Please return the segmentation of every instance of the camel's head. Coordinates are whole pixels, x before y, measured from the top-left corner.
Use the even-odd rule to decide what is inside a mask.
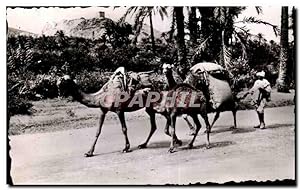
[[[174,65],[172,64],[167,64],[165,62],[162,66],[162,71],[165,75],[166,74],[169,72],[171,72],[174,67]]]
[[[77,87],[76,80],[74,80],[68,75],[64,75],[64,76],[60,78],[57,82],[57,86],[59,91],[59,95],[62,96],[66,96],[64,97],[68,96],[73,95],[74,92],[78,89]]]
[[[196,88],[201,89],[207,87],[208,87],[208,82],[207,77],[208,73],[206,71],[202,71],[198,70],[200,71],[194,72],[190,71],[187,75],[186,80],[185,78],[184,82],[190,84]]]

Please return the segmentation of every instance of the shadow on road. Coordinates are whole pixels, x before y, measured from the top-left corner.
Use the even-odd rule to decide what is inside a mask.
[[[157,141],[159,142],[154,142],[149,144],[149,145],[146,147],[150,149],[154,148],[152,149],[159,148],[163,148],[170,147],[170,141]],[[188,145],[189,140],[182,140],[183,145],[182,146],[186,145],[187,143]]]
[[[215,134],[220,133],[231,131],[234,129],[230,129],[230,126],[216,126],[211,129],[211,134],[210,132],[211,135]]]
[[[211,134],[212,135],[220,133],[228,132],[232,132],[232,134],[246,133],[250,132],[254,132],[256,130],[253,128],[241,128],[231,129],[230,127],[226,126],[217,126],[217,127],[212,129]]]
[[[284,127],[290,127],[296,125],[293,123],[289,123],[291,124],[278,124],[266,125],[267,130],[268,128],[273,129]]]
[[[234,130],[233,129],[232,134],[238,134],[243,133],[254,132],[255,130],[255,128],[238,128]]]
[[[216,148],[220,147],[219,148],[228,146],[236,144],[235,142],[231,141],[222,141],[220,142],[214,142],[210,143],[210,148]],[[197,145],[192,148],[193,149],[199,149],[206,148],[206,144],[201,144],[203,145]],[[190,148],[187,147],[186,147],[179,148],[182,150],[186,150]]]

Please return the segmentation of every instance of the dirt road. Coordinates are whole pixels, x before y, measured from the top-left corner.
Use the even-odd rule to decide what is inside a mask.
[[[212,149],[205,149],[205,136],[202,128],[195,142],[195,149],[189,150],[184,148],[191,136],[187,136],[188,128],[181,118],[177,121],[177,136],[184,141],[184,145],[175,153],[171,154],[167,152],[170,140],[163,132],[165,121],[162,117],[157,119],[158,129],[151,140],[148,148],[141,150],[137,149],[138,144],[142,143],[148,135],[150,123],[148,119],[127,121],[129,138],[133,152],[127,153],[120,153],[124,146],[124,138],[118,121],[105,123],[95,151],[96,156],[87,159],[82,155],[87,151],[93,139],[96,127],[47,133],[18,135],[10,137],[12,164],[11,174],[14,184],[168,184],[179,184],[215,182],[222,183],[229,181],[235,181],[256,180],[260,181],[280,179],[295,179],[295,157],[294,106],[271,108],[266,110],[266,121],[268,129],[264,130],[254,129],[253,126],[257,124],[257,117],[254,111],[239,111],[237,115],[239,129],[232,131],[228,129],[232,124],[232,114],[227,112],[222,114],[212,131],[211,137]]]

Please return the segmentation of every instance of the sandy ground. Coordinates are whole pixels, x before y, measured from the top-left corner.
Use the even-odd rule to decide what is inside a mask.
[[[266,109],[266,121],[268,129],[264,130],[254,129],[253,126],[257,124],[257,117],[255,111],[239,111],[237,115],[238,121],[238,129],[232,132],[228,129],[233,124],[231,112],[223,113],[212,130],[211,139],[212,149],[205,149],[205,136],[202,128],[194,144],[195,148],[191,150],[184,148],[191,137],[187,135],[188,127],[180,117],[177,123],[177,135],[184,142],[183,146],[178,148],[177,152],[172,154],[168,153],[170,138],[163,133],[165,121],[161,116],[157,120],[158,129],[151,140],[148,148],[140,150],[136,147],[145,140],[149,131],[150,123],[147,117],[135,117],[127,122],[129,138],[133,152],[127,153],[121,153],[125,143],[119,122],[115,120],[110,120],[105,123],[95,151],[95,156],[87,159],[82,155],[88,150],[92,142],[96,129],[95,127],[76,129],[55,132],[28,134],[9,136],[11,149],[10,154],[12,161],[11,175],[15,184],[168,184],[186,184],[199,182],[203,183],[212,182],[223,183],[229,181],[237,181],[255,180],[262,181],[280,179],[295,179],[295,157],[294,106],[283,107]],[[142,110],[137,112],[128,114],[134,116],[144,114]],[[72,125],[82,125],[87,123],[72,121]],[[95,126],[97,122],[95,117],[89,125]],[[81,108],[89,113],[88,108]],[[50,126],[59,125],[54,123]],[[22,122],[31,122],[25,120]]]

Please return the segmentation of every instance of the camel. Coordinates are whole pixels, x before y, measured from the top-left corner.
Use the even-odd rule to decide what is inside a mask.
[[[236,101],[233,97],[233,95],[232,94],[232,98],[224,102],[221,102],[220,106],[216,109],[215,110],[212,106],[208,106],[208,113],[212,113],[216,112],[215,116],[211,125],[211,129],[212,128],[219,117],[221,112],[228,111],[232,111],[234,122],[234,126],[230,127],[230,129],[235,129],[237,128],[236,119],[236,114],[238,105],[237,105]],[[208,72],[204,69],[204,70],[196,72],[192,72],[192,71],[188,74],[184,82],[189,84],[198,89],[199,87],[206,91],[208,91],[208,87],[209,85],[207,80],[208,76]],[[203,63],[199,63],[194,66],[195,67],[202,64]]]
[[[234,120],[234,126],[230,128],[235,129],[236,127],[236,118],[237,106],[234,100],[232,98],[232,100],[225,102],[222,103],[218,109],[214,109],[210,106],[208,106],[208,113],[212,113],[216,112],[216,114],[211,125],[211,129],[213,127],[215,123],[218,119],[220,115],[220,112],[227,111],[232,111]],[[200,85],[202,90],[208,91],[208,85],[205,80],[208,73],[206,72],[200,72],[195,75],[196,74],[191,72],[184,81],[178,81],[181,83],[183,82],[189,84],[194,87],[198,89]],[[168,83],[171,87],[176,85],[176,81],[173,77],[173,74],[177,74],[176,73],[173,68],[175,66],[168,64],[163,64],[163,72],[165,73]],[[196,67],[199,65],[203,67],[207,65],[207,66],[211,66],[212,65],[214,70],[222,70],[222,67],[216,64],[204,63],[206,64],[200,63],[193,66]],[[188,124],[189,122],[186,116],[184,117]],[[205,87],[204,83],[205,84],[207,85]],[[199,82],[201,83],[199,86]]]
[[[118,116],[122,127],[122,131],[125,138],[125,147],[122,152],[130,152],[130,145],[129,140],[127,134],[127,128],[124,113],[129,112],[135,111],[144,108],[137,105],[130,107],[128,107],[129,100],[125,102],[121,102],[116,106],[117,97],[124,93],[129,93],[131,98],[135,94],[142,93],[144,92],[140,91],[130,92],[127,88],[126,80],[126,76],[124,67],[119,67],[113,74],[110,78],[108,82],[96,93],[89,94],[82,92],[74,80],[73,81],[69,75],[65,75],[60,82],[60,88],[64,90],[64,94],[73,96],[74,99],[87,107],[100,108],[100,115],[99,124],[98,128],[96,132],[95,138],[89,150],[85,155],[87,157],[93,156],[93,153],[105,119],[106,114],[108,111],[115,112]],[[151,124],[155,126],[155,114],[148,112],[150,118]],[[156,129],[156,126],[152,127]]]
[[[145,107],[135,103],[133,106],[128,106],[131,101],[132,101],[133,97],[137,97],[141,96],[145,103],[146,98],[144,89],[149,90],[149,86],[145,86],[145,84],[141,84],[140,79],[138,85],[133,85],[133,78],[139,75],[132,73],[128,80],[127,80],[125,71],[124,67],[119,67],[113,74],[108,81],[98,92],[90,94],[85,93],[81,91],[79,87],[73,79],[68,75],[63,76],[58,85],[61,90],[63,90],[63,94],[66,96],[71,95],[75,100],[88,107],[100,108],[100,115],[99,124],[98,128],[96,132],[95,138],[88,152],[84,154],[86,158],[89,157],[93,156],[93,155],[97,141],[101,133],[102,128],[107,112],[111,111],[117,114],[119,118],[121,125],[123,134],[125,138],[125,147],[122,152],[130,152],[130,145],[129,140],[127,134],[127,128],[124,113],[127,112],[134,112]],[[149,134],[149,138],[146,142],[150,141],[150,138],[155,131],[156,130],[155,113],[152,108],[149,107],[145,109],[147,113],[150,117],[151,129]],[[118,97],[128,94],[130,98],[123,102],[118,102]],[[139,144],[138,148],[145,148],[148,143],[144,143],[140,145]],[[183,143],[177,139],[176,135],[173,135],[176,140],[175,141],[179,144]],[[130,85],[128,88],[127,81],[129,80]],[[148,87],[148,88],[140,89],[145,87]]]
[[[155,91],[146,91],[147,94],[154,93],[160,93],[159,98],[160,97],[157,101],[151,102],[149,107],[146,107],[150,110],[152,110],[151,113],[158,113],[164,116],[167,120],[166,128],[171,127],[171,133],[165,130],[166,134],[172,137],[170,145],[169,152],[171,153],[175,152],[174,144],[182,145],[182,143],[177,137],[175,131],[176,118],[182,114],[186,114],[192,117],[195,123],[196,127],[195,132],[193,138],[188,145],[188,148],[193,148],[193,144],[198,133],[201,127],[201,125],[198,119],[198,114],[200,114],[204,120],[206,124],[207,136],[207,140],[206,147],[209,148],[210,144],[209,137],[210,129],[210,125],[208,120],[207,111],[207,100],[206,96],[203,92],[196,89],[190,85],[182,83],[175,86],[172,90],[159,92]],[[151,125],[151,130],[145,142],[138,147],[140,148],[145,148],[151,137],[156,129],[156,125]],[[190,106],[191,102],[193,104],[199,104],[195,106]],[[137,84],[140,80],[135,80]],[[183,96],[186,99],[181,100]],[[131,85],[129,82],[129,88]]]
[[[174,67],[174,65],[168,64],[163,64],[162,67],[162,71],[166,78],[167,84],[167,89],[170,90],[174,88],[177,84],[183,83],[183,81],[179,74],[173,69]],[[182,115],[183,118],[186,122],[187,123],[190,130],[190,135],[194,135],[195,131],[195,129],[191,122],[188,119],[187,113]],[[174,77],[175,75],[175,79]]]

